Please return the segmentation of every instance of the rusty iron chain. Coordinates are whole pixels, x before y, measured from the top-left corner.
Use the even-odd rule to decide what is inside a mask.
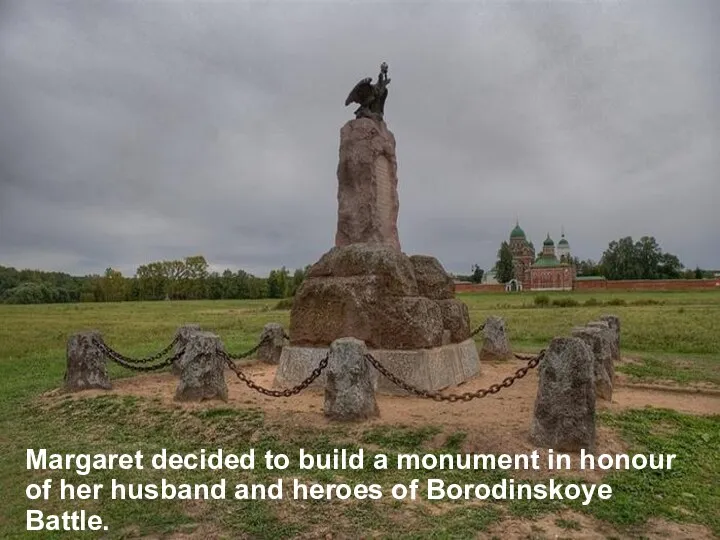
[[[218,354],[224,359],[228,366],[237,376],[241,380],[250,388],[262,394],[272,397],[290,397],[300,392],[306,388],[319,377],[323,370],[327,367],[329,359],[329,353],[320,361],[318,367],[314,369],[308,377],[299,384],[291,389],[279,390],[271,390],[258,385],[248,378],[233,361],[233,360],[225,351],[218,351]]]
[[[477,327],[474,331],[471,332],[470,337],[473,337],[483,330],[485,326],[485,323],[482,323],[481,325]]]
[[[270,339],[269,336],[265,336],[264,338],[260,340],[258,344],[244,353],[237,354],[233,354],[225,352],[223,353],[232,360],[240,360],[248,357],[257,352],[264,343]]]
[[[134,371],[147,372],[160,370],[172,364],[181,358],[185,352],[185,348],[183,347],[173,355],[158,364],[149,366],[141,365],[135,363],[127,362],[122,355],[118,354],[101,341],[95,341],[96,345],[100,348],[101,352],[109,359],[115,362],[121,366]]]
[[[159,352],[149,357],[141,358],[137,359],[123,355],[109,347],[103,340],[97,343],[107,356],[111,356],[115,359],[128,364],[144,364],[153,362],[163,357],[178,343],[180,336],[176,335],[172,342]]]
[[[409,384],[403,381],[389,371],[376,359],[369,352],[365,356],[366,360],[383,375],[396,385],[410,393],[421,397],[438,401],[447,401],[453,403],[459,401],[470,401],[473,399],[486,397],[488,395],[497,393],[503,388],[508,388],[518,379],[523,378],[529,370],[535,368],[540,362],[546,353],[543,349],[537,356],[533,357],[529,360],[527,365],[517,370],[514,375],[506,377],[501,383],[494,384],[485,389],[481,389],[474,392],[466,392],[462,394],[444,394],[420,389]]]

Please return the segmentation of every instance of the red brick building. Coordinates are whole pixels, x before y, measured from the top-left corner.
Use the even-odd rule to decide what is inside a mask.
[[[555,244],[548,234],[543,244],[543,250],[536,258],[533,244],[527,240],[525,233],[517,222],[515,228],[511,231],[509,246],[513,256],[514,276],[525,290],[572,290],[576,274],[575,267],[571,264],[570,251],[570,246],[563,233],[556,252]]]
[[[514,278],[520,283],[523,288],[529,287],[530,281],[530,267],[533,263],[535,259],[535,249],[532,242],[527,241],[525,233],[516,221],[516,227],[511,231],[510,236],[509,245],[513,258]]]
[[[559,260],[556,255],[554,243],[549,234],[543,244],[543,250],[540,255],[530,267],[530,290],[572,290],[575,278],[575,268],[568,262]]]

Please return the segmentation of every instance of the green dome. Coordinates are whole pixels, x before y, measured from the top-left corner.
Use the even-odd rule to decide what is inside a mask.
[[[547,238],[546,239],[543,243],[543,246],[554,246],[554,242],[553,241],[548,234]]]
[[[565,246],[569,245],[568,241],[565,239],[564,234],[561,239],[558,243],[559,246]]]
[[[511,231],[510,238],[525,238],[525,234],[523,230],[519,225],[520,224],[516,224],[515,228]]]

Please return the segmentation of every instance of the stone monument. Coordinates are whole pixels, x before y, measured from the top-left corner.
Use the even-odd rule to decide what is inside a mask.
[[[469,313],[466,305],[455,298],[453,281],[436,258],[422,255],[408,256],[401,251],[397,225],[399,207],[395,137],[384,122],[384,107],[389,82],[387,65],[383,62],[377,84],[372,84],[369,78],[361,80],[351,92],[345,103],[359,103],[355,119],[347,122],[340,131],[338,178],[338,217],[335,247],[323,255],[310,269],[293,302],[290,324],[290,345],[283,349],[275,379],[276,386],[291,387],[307,377],[327,353],[331,343],[339,338],[354,338],[364,341],[370,353],[404,381],[427,390],[437,390],[463,382],[479,373],[479,360],[475,343],[470,337]],[[394,392],[400,390],[382,375],[376,382],[378,390]],[[314,384],[325,385],[324,373]]]

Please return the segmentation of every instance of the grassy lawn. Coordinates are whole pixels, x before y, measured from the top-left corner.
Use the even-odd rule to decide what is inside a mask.
[[[108,484],[113,478],[126,483],[160,482],[161,475],[174,482],[216,482],[217,472],[110,471],[80,478],[70,473],[25,471],[26,448],[47,448],[53,452],[157,452],[164,448],[177,453],[219,448],[239,454],[253,447],[261,454],[268,449],[294,455],[300,448],[319,453],[342,447],[391,454],[403,451],[461,451],[465,435],[440,425],[417,428],[398,426],[296,426],[269,421],[261,410],[213,405],[205,410],[166,406],[155,400],[124,396],[46,398],[39,395],[61,385],[67,336],[80,329],[97,328],[111,346],[130,356],[148,355],[163,347],[182,323],[196,322],[220,335],[229,351],[242,352],[256,343],[264,323],[276,321],[288,325],[289,311],[273,309],[276,301],[259,301],[173,302],[0,307],[0,487],[5,499],[0,507],[0,538],[81,538],[77,533],[25,533],[25,510],[36,506],[47,513],[82,508],[101,515],[109,526],[106,538],[171,537],[283,538],[296,536],[321,537],[330,532],[340,537],[378,536],[392,538],[475,538],[479,531],[492,531],[505,519],[563,514],[554,521],[572,538],[580,537],[578,515],[608,526],[621,538],[642,537],[647,520],[653,516],[674,522],[701,524],[720,536],[720,416],[698,417],[651,409],[600,414],[599,425],[614,429],[632,450],[678,454],[678,466],[669,471],[610,472],[603,482],[613,485],[613,498],[583,506],[578,503],[530,501],[495,502],[398,502],[387,496],[379,501],[155,501],[109,500],[70,502],[52,498],[39,504],[25,499],[25,485],[46,478]],[[469,305],[473,327],[492,314],[505,317],[512,344],[519,351],[536,351],[553,338],[606,312],[621,316],[623,353],[638,360],[622,367],[629,375],[644,380],[702,381],[720,384],[720,292],[552,294],[549,307],[536,307],[533,294],[464,294],[459,297]],[[420,473],[400,471],[301,471],[292,464],[282,477],[327,482],[391,484],[409,481]],[[458,483],[492,482],[507,476],[503,473],[444,471],[441,478]],[[229,484],[273,481],[278,475],[261,467],[252,473],[235,471],[223,474]],[[571,297],[580,304],[574,307],[553,307],[552,300]],[[113,366],[111,378],[129,375]]]

